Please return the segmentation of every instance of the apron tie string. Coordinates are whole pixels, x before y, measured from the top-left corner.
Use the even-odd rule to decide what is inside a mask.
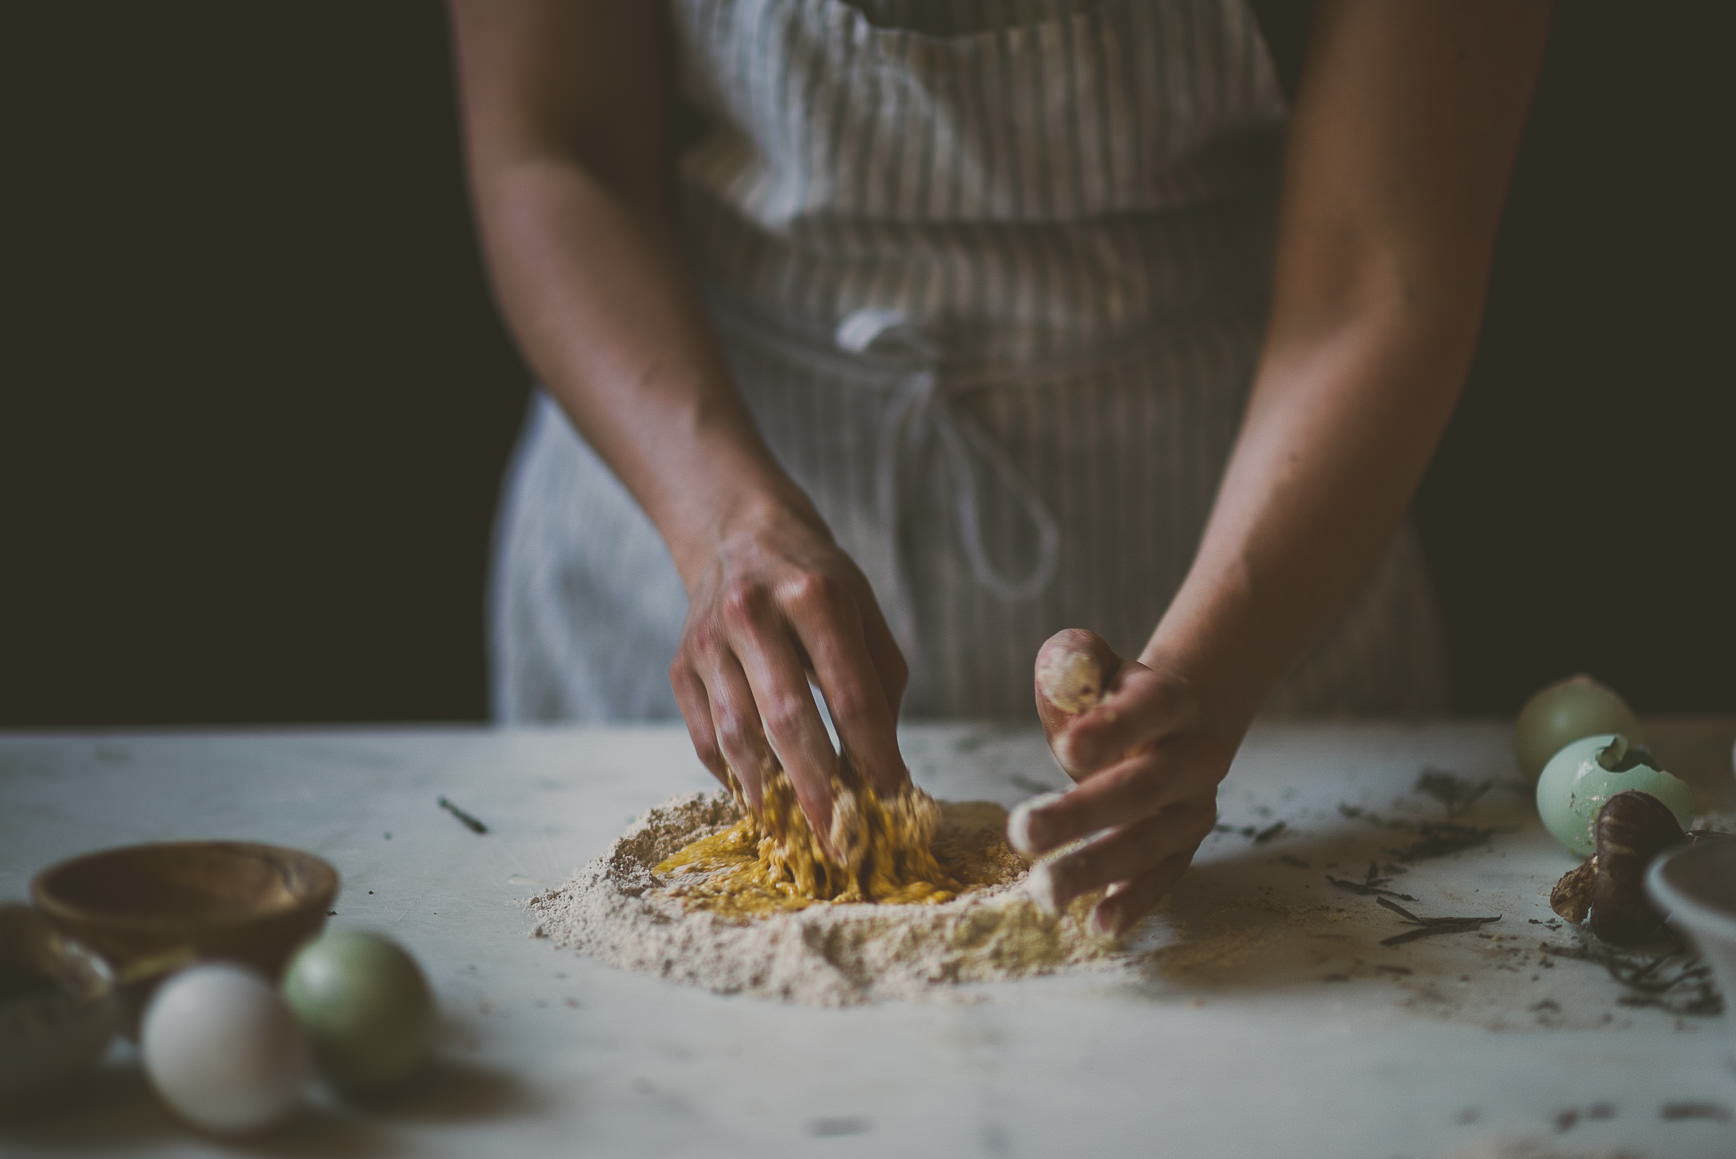
[[[954,510],[961,546],[974,578],[1006,603],[1027,600],[1049,587],[1059,566],[1060,530],[1054,516],[1011,459],[956,400],[962,389],[945,387],[938,369],[939,351],[897,311],[866,308],[848,314],[835,332],[838,347],[856,354],[887,346],[910,356],[914,367],[900,376],[884,418],[874,460],[877,510],[887,535],[894,575],[902,589],[901,610],[910,608],[910,579],[904,555],[902,528],[908,476],[933,439],[938,443],[941,462],[956,498]],[[1035,562],[1021,575],[1010,575],[990,561],[983,539],[977,474],[979,462],[998,485],[1013,498],[1036,535]]]

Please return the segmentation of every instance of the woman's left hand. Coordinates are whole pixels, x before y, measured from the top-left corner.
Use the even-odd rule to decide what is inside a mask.
[[[1192,683],[1183,672],[1119,657],[1099,635],[1081,629],[1067,629],[1048,639],[1036,660],[1037,707],[1054,757],[1077,785],[1064,793],[1037,798],[1016,809],[1009,821],[1009,839],[1020,852],[1034,857],[1081,838],[1092,838],[1081,847],[1033,870],[1034,897],[1052,912],[1060,912],[1075,898],[1101,888],[1108,892],[1093,910],[1092,923],[1102,933],[1119,934],[1152,909],[1182,874],[1216,821],[1216,793],[1239,743],[1241,731],[1213,727]]]

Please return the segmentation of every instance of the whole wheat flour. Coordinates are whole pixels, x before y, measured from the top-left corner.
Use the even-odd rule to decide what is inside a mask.
[[[1024,887],[1029,864],[1003,840],[1006,813],[998,804],[942,802],[935,846],[971,849],[974,880],[952,900],[922,904],[822,904],[740,920],[692,904],[690,874],[656,871],[667,858],[700,838],[724,832],[738,820],[738,810],[727,793],[679,795],[654,808],[622,834],[607,852],[575,872],[563,886],[529,899],[539,923],[533,933],[621,968],[641,971],[722,993],[747,993],[816,1005],[846,1005],[882,999],[961,999],[973,996],[961,983],[1003,981],[1036,974],[1113,968],[1119,959],[1116,943],[1092,933],[1085,922],[1092,899],[1081,899],[1057,918],[1043,914]]]

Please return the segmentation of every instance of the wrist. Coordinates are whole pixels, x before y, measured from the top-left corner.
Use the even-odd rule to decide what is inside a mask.
[[[830,533],[807,495],[777,468],[757,468],[745,470],[720,470],[702,473],[684,494],[674,496],[653,519],[689,592],[731,546],[763,537],[793,525],[830,538]]]
[[[1281,672],[1282,661],[1262,645],[1262,634],[1247,595],[1230,585],[1221,585],[1210,600],[1191,600],[1185,588],[1168,610],[1138,659],[1153,670],[1169,672],[1189,689],[1204,727],[1233,747],[1239,744]]]

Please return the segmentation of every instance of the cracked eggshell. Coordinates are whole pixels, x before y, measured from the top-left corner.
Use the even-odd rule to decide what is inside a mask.
[[[1641,763],[1623,772],[1606,769],[1598,762],[1598,754],[1616,740],[1616,734],[1601,734],[1581,738],[1563,746],[1545,765],[1536,786],[1537,810],[1546,828],[1564,846],[1580,857],[1590,857],[1595,850],[1594,826],[1599,810],[1610,797],[1627,789],[1649,793],[1668,807],[1684,830],[1692,826],[1693,794],[1685,782],[1652,764]]]

